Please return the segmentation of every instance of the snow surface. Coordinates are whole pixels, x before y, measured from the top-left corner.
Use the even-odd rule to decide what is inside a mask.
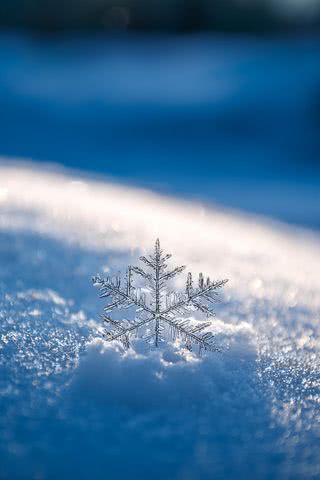
[[[319,356],[320,336],[320,234],[237,212],[163,196],[148,191],[97,180],[65,170],[55,171],[40,169],[38,165],[10,165],[1,163],[0,171],[0,477],[11,479],[101,478],[210,479],[246,479],[250,478],[315,479],[320,476],[320,360]],[[208,354],[199,359],[176,343],[151,351],[139,340],[130,352],[124,352],[120,345],[105,344],[98,335],[102,304],[90,282],[91,274],[114,271],[136,261],[141,252],[147,252],[159,235],[164,249],[172,253],[176,264],[187,264],[194,273],[201,271],[215,278],[230,278],[212,326],[220,344],[228,347],[220,354]]]

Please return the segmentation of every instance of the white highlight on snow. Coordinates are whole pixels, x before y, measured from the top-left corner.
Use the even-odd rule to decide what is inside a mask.
[[[53,291],[53,290],[48,289],[44,291],[40,290],[36,290],[32,289],[27,291],[17,293],[17,297],[18,299],[33,300],[37,300],[44,301],[49,303],[51,302],[56,305],[66,305],[67,303],[65,299],[61,297],[58,293]]]
[[[303,302],[302,288],[319,292],[319,260],[320,242],[317,236],[278,224],[201,204],[167,198],[148,191],[112,183],[73,178],[69,173],[59,173],[37,170],[31,167],[0,166],[0,189],[7,192],[1,200],[0,229],[32,231],[68,242],[74,242],[85,248],[103,251],[108,249],[133,252],[148,250],[158,235],[164,247],[174,253],[177,263],[185,263],[193,269],[201,270],[216,277],[227,276],[232,279],[230,287],[246,295],[248,290],[258,297],[283,296],[282,287],[287,286],[286,299],[290,303],[293,294]]]

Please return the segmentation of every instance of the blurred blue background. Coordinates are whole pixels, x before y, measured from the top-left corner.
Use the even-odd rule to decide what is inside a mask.
[[[314,227],[320,227],[320,37],[318,33],[320,6],[318,0],[257,1],[201,2],[109,2],[84,1],[76,6],[74,2],[1,2],[0,15],[0,109],[0,157],[19,158],[45,163],[54,163],[169,193],[263,214],[289,222]]]

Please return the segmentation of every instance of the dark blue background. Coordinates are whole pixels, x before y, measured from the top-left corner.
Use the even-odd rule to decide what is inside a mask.
[[[62,36],[44,37],[3,33],[0,38],[0,155],[47,163],[52,162],[88,172],[110,176],[117,180],[175,194],[269,215],[290,222],[316,227],[320,226],[320,163],[319,159],[320,145],[320,38],[251,37],[195,35],[185,36],[150,36],[127,34],[121,36]]]

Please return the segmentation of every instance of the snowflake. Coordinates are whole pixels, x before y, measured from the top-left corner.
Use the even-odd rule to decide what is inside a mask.
[[[128,349],[130,338],[141,333],[142,338],[158,347],[169,334],[174,341],[178,336],[190,351],[195,344],[199,347],[199,353],[203,350],[218,351],[213,334],[207,330],[211,322],[195,321],[190,318],[191,313],[197,311],[208,317],[214,316],[213,305],[217,300],[218,294],[217,290],[224,286],[228,280],[211,281],[209,277],[205,280],[203,274],[199,274],[197,287],[193,283],[192,274],[188,273],[184,293],[176,293],[168,291],[168,282],[184,270],[185,266],[176,267],[172,270],[168,270],[167,260],[171,258],[171,254],[164,254],[160,247],[159,239],[156,239],[153,255],[140,257],[141,261],[147,266],[147,271],[139,267],[129,266],[127,270],[125,281],[122,283],[120,274],[113,278],[102,278],[98,275],[92,278],[93,283],[100,291],[100,298],[107,298],[109,302],[105,307],[102,317],[106,325],[103,335],[108,340],[120,340]],[[123,317],[122,310],[134,308],[134,314],[131,320]],[[139,276],[147,283],[147,287],[142,288],[132,281]],[[117,311],[121,313],[120,318],[116,318]]]

